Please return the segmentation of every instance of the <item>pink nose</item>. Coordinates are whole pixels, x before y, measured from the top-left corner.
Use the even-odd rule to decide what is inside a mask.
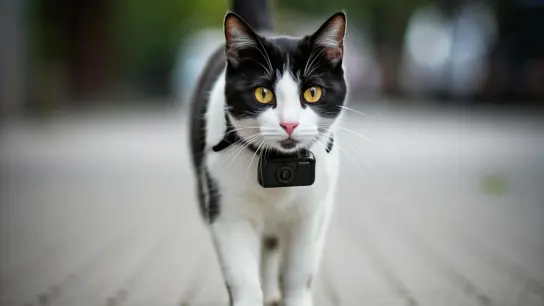
[[[283,122],[279,124],[282,126],[290,137],[296,127],[298,126],[298,123],[287,123]]]

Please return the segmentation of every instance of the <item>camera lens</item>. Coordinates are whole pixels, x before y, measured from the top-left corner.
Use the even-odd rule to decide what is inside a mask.
[[[294,179],[294,170],[290,167],[286,166],[282,166],[284,167],[279,168],[277,172],[277,177],[280,183],[285,184],[289,183],[290,182]]]

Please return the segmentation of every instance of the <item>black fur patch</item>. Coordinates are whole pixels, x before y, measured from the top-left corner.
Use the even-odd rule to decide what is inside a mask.
[[[208,190],[208,199],[206,215],[208,222],[213,223],[218,216],[220,212],[220,195],[217,184],[214,180],[210,175],[207,170],[205,173],[206,182]]]
[[[216,50],[210,59],[197,84],[193,99],[191,106],[191,130],[190,137],[191,153],[195,175],[197,182],[197,191],[200,210],[203,217],[207,222],[213,222],[218,216],[220,212],[220,192],[217,185],[210,176],[204,164],[206,131],[205,133],[206,122],[205,115],[208,108],[208,94],[217,80],[225,65],[224,45]]]
[[[326,151],[328,153],[330,153],[332,150],[334,143],[334,137],[331,135],[327,144]]]
[[[227,291],[229,300],[229,306],[233,306],[233,302],[232,291],[229,285],[225,283]]]
[[[273,236],[266,236],[268,237],[264,237],[263,242],[264,249],[269,252],[277,250],[277,249],[279,245],[279,240],[277,237]]]
[[[307,284],[306,284],[308,289],[311,289],[313,282],[313,274],[310,274],[310,275],[308,279]]]

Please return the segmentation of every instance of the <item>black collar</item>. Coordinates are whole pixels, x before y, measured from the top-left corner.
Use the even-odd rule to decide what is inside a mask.
[[[244,145],[250,150],[259,154],[257,148],[252,144],[247,142],[245,139],[241,138],[235,130],[226,112],[225,111],[226,127],[226,131],[222,140],[216,145],[212,148],[214,152],[218,152],[223,150],[227,148],[232,145],[237,144]],[[332,149],[334,143],[334,139],[333,135],[330,135],[325,152],[329,153]]]

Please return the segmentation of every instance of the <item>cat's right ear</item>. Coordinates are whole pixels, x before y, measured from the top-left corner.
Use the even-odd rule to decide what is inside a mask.
[[[251,48],[258,47],[258,38],[254,31],[250,27],[240,16],[233,12],[228,12],[225,17],[224,22],[224,29],[226,45],[226,53],[227,59],[233,62],[237,62],[240,58],[240,51]]]

